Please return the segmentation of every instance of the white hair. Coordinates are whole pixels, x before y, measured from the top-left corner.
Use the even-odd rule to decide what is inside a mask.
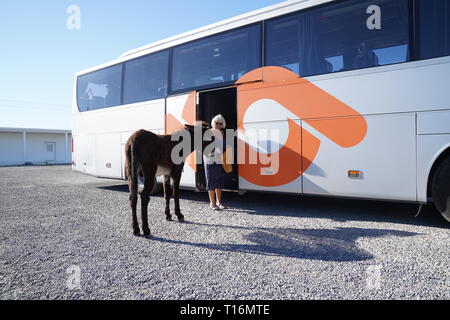
[[[226,127],[226,121],[224,117],[220,114],[216,116],[212,119],[211,124],[212,128],[216,128],[217,130],[216,122],[222,122],[223,124],[222,129],[225,129]]]

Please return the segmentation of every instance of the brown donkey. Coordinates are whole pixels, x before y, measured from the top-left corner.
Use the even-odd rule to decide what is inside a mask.
[[[130,196],[129,196],[132,218],[132,226],[134,235],[139,235],[140,231],[137,219],[138,181],[138,176],[144,177],[144,188],[141,194],[141,213],[143,234],[150,237],[150,231],[148,223],[148,206],[150,199],[150,194],[153,188],[156,176],[164,176],[164,197],[166,201],[165,213],[167,221],[172,221],[170,210],[170,177],[173,181],[173,193],[175,205],[175,214],[180,222],[184,222],[184,217],[181,213],[179,202],[179,187],[185,159],[191,153],[195,150],[194,135],[194,130],[200,130],[202,138],[208,127],[204,125],[193,126],[185,125],[185,128],[175,133],[179,135],[184,132],[191,139],[187,145],[189,148],[186,153],[182,155],[175,153],[176,155],[181,157],[181,163],[174,163],[172,156],[175,147],[180,143],[178,138],[172,139],[173,135],[157,135],[145,130],[140,130],[134,133],[128,140],[125,147],[126,160],[125,165],[125,170],[128,181]],[[202,141],[199,152],[203,151],[204,145]]]

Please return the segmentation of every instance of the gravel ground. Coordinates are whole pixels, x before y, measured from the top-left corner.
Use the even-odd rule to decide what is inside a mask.
[[[98,179],[72,172],[69,166],[0,168],[0,299],[380,299],[450,299],[449,254],[449,225],[430,207],[417,220],[412,217],[417,209],[416,205],[281,195],[249,193],[241,197],[236,194],[225,194],[226,204],[233,208],[219,213],[209,211],[206,194],[182,190],[181,207],[187,223],[165,222],[163,198],[156,196],[151,199],[149,217],[153,238],[133,237],[128,212],[127,189],[123,181]]]

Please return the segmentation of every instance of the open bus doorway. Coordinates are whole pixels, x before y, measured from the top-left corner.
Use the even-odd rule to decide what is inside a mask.
[[[198,103],[197,110],[198,120],[203,121],[209,124],[216,115],[221,114],[226,120],[227,129],[237,130],[237,88],[227,88],[225,89],[221,89],[199,92],[198,97]],[[225,185],[224,190],[239,190],[239,184],[237,158],[237,138],[235,137],[233,142],[234,146],[234,157],[233,172],[226,175]],[[203,164],[197,165],[196,184],[197,189],[202,191],[206,190],[206,183],[205,168]],[[226,141],[227,144],[231,144],[231,142]]]

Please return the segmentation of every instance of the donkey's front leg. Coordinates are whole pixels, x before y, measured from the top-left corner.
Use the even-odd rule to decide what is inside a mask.
[[[181,176],[181,172],[179,175],[175,175],[173,178],[173,193],[175,205],[175,214],[180,222],[184,222],[185,221],[180,209],[179,196],[179,189]]]
[[[166,202],[165,210],[166,220],[168,221],[172,221],[172,217],[170,211],[170,201],[171,193],[170,180],[170,176],[164,176],[163,180],[164,198]]]

